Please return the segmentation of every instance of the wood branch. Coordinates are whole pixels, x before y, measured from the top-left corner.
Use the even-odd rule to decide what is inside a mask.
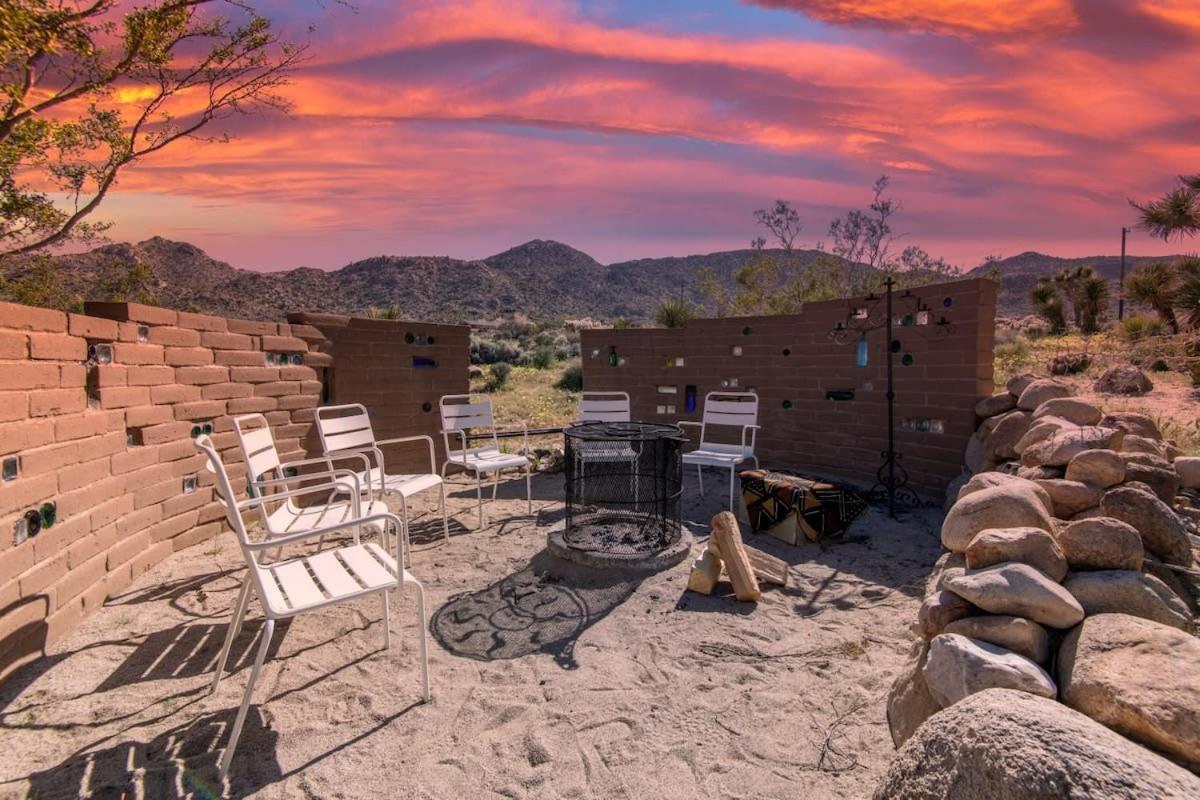
[[[712,518],[712,527],[711,538],[715,543],[728,571],[737,599],[749,602],[755,602],[762,596],[753,568],[745,551],[737,521],[733,514],[727,511],[723,511]]]

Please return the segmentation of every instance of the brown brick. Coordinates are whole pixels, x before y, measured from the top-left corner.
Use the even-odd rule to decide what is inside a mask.
[[[120,596],[132,584],[133,578],[129,562],[125,562],[117,565],[114,569],[111,565],[105,579],[105,583],[109,598]]]
[[[53,442],[55,438],[54,427],[54,420],[47,418],[40,418],[0,423],[0,455],[23,451]]]
[[[65,492],[80,488],[94,481],[98,481],[111,475],[111,465],[109,457],[105,457],[84,463],[66,466],[60,469],[58,473],[59,481],[59,491]]]
[[[23,476],[32,476],[52,472],[66,465],[75,463],[79,461],[79,442],[71,442],[51,444],[41,447],[25,450],[21,454],[20,468]]]
[[[317,328],[310,325],[295,323],[290,324],[291,335],[310,341],[325,341],[325,335]]]
[[[158,463],[158,448],[152,446],[130,447],[123,451],[112,455],[110,461],[112,474],[117,475],[128,473]]]
[[[86,409],[87,405],[86,393],[82,388],[38,390],[29,393],[29,412],[31,416],[45,416],[80,412]]]
[[[155,504],[125,514],[116,522],[117,538],[122,540],[126,537],[145,530],[162,519],[162,508],[160,504]]]
[[[117,565],[129,562],[136,554],[145,550],[150,544],[149,535],[144,529],[132,534],[118,542],[108,550],[106,562],[109,572],[113,571]]]
[[[334,362],[333,356],[327,353],[313,352],[310,351],[305,357],[305,364],[313,368],[331,366]]]
[[[176,372],[176,380],[182,384],[201,385],[228,382],[229,378],[229,368],[220,366],[192,366],[188,367],[177,367]]]
[[[279,398],[269,397],[251,397],[247,398],[237,398],[229,400],[227,406],[228,413],[233,415],[253,413],[263,413],[277,409],[279,405]]]
[[[29,337],[30,351],[30,357],[39,360],[83,361],[87,356],[87,346],[84,339],[65,334],[47,333],[31,333]]]
[[[175,418],[179,420],[209,420],[225,414],[226,404],[223,400],[207,400],[198,402],[177,404],[174,408]]]
[[[198,523],[201,524],[216,521],[223,525],[226,520],[226,512],[224,506],[219,503],[214,501],[198,510]]]
[[[27,306],[5,302],[0,302],[0,326],[11,329],[31,331],[65,332],[67,328],[67,317],[65,313],[49,309]]]
[[[108,414],[98,411],[86,411],[81,414],[68,416],[57,417],[54,421],[56,441],[63,442],[99,435],[108,430]]]
[[[193,424],[182,420],[177,422],[167,423],[147,427],[142,429],[142,440],[145,445],[160,444],[174,440],[189,437]]]
[[[69,569],[74,569],[98,554],[103,554],[117,542],[117,528],[115,524],[111,524],[99,530],[77,539],[67,547]]]
[[[34,540],[28,540],[22,545],[11,547],[0,556],[0,586],[16,580],[19,575],[31,568],[35,564],[34,547]],[[6,519],[5,528],[11,531],[11,525]]]
[[[151,400],[156,404],[169,404],[201,400],[201,390],[198,386],[171,384],[151,387]]]
[[[206,524],[199,524],[173,538],[172,543],[175,552],[183,549],[209,540],[219,535],[223,527],[220,522],[210,522]]]
[[[192,474],[196,474],[198,478],[202,478],[207,472],[201,472],[204,468],[206,461],[206,457],[201,453],[194,451],[191,455],[171,462],[169,464],[172,476],[177,478]]]
[[[100,388],[114,386],[124,386],[128,384],[128,367],[120,365],[109,364],[107,365],[98,365],[92,368],[92,379],[93,385]]]
[[[113,504],[119,508],[122,504],[122,498],[129,497],[123,493],[125,488],[123,476],[108,478],[82,488],[58,494],[58,514],[68,517],[90,514],[93,521],[92,528],[100,528],[112,520],[103,520],[103,512],[98,516],[96,512],[110,510],[113,506],[105,504]]]
[[[150,343],[172,347],[197,347],[200,343],[200,333],[195,330],[164,326],[155,326],[149,332],[149,339]]]
[[[275,352],[308,352],[308,344],[302,339],[290,336],[266,336],[264,335],[261,340],[261,346],[264,351]]]
[[[29,357],[29,335],[21,332],[5,330],[0,330],[0,359],[24,360]]]
[[[169,309],[133,303],[111,302],[99,302],[87,301],[85,305],[85,312],[90,315],[116,320],[122,322],[145,323],[153,325],[175,325],[178,319],[178,313]]]
[[[86,315],[72,313],[68,315],[68,330],[73,335],[103,341],[114,341],[118,335],[118,326],[115,321]]]
[[[0,390],[36,389],[41,388],[56,388],[61,385],[61,375],[59,365],[51,363],[34,363],[22,361],[16,362],[0,363]]]
[[[105,409],[120,408],[149,404],[151,400],[149,387],[129,387],[115,386],[113,387],[101,387],[97,392],[100,402],[100,406]]]
[[[214,351],[214,362],[219,365],[228,366],[239,366],[260,367],[266,365],[265,354],[258,351]]]
[[[123,451],[126,445],[126,438],[124,429],[120,428],[98,436],[89,437],[78,442],[79,448],[78,452],[80,461],[86,461],[114,454]]]
[[[230,372],[231,379],[235,381],[257,383],[278,381],[280,377],[280,368],[263,366],[259,365],[251,367],[241,366],[231,367]]]
[[[122,364],[133,365],[162,364],[164,360],[164,352],[165,348],[160,345],[136,342],[119,342],[114,345],[114,361]]]
[[[15,420],[23,420],[29,417],[29,393],[24,391],[15,391],[13,392],[0,392],[0,422],[7,422]]]
[[[278,324],[270,322],[233,319],[227,319],[227,325],[229,332],[258,336],[265,335],[274,335],[278,334]]]
[[[171,441],[163,444],[158,448],[158,463],[172,462],[195,455],[197,451],[192,438],[184,438],[175,441]]]
[[[22,597],[27,597],[42,591],[61,578],[66,574],[68,560],[66,551],[37,564],[19,577],[20,592]]]
[[[280,369],[280,378],[284,380],[317,381],[317,374],[315,370],[307,366],[288,366]]]
[[[213,364],[214,356],[212,351],[206,348],[196,347],[187,348],[179,347],[167,347],[164,358],[166,364],[173,366],[192,366]]]
[[[174,371],[170,366],[160,365],[145,365],[128,367],[127,384],[133,386],[154,386],[174,383]]]
[[[47,646],[53,645],[72,632],[83,618],[83,607],[80,600],[76,599],[69,602],[49,616],[46,621],[46,628],[45,639]]]
[[[183,328],[189,328],[204,331],[216,331],[218,332],[227,330],[227,321],[223,318],[215,316],[188,312],[179,312],[179,326]]]
[[[182,490],[179,480],[170,479],[158,483],[137,488],[134,493],[134,508],[142,508],[152,504],[160,503],[167,498],[173,496]]]
[[[104,553],[99,553],[75,567],[70,568],[66,576],[57,582],[53,587],[56,607],[62,607],[70,600],[76,597],[88,588],[97,583],[103,581],[106,571],[106,557]]]
[[[197,518],[197,513],[194,509],[163,520],[147,529],[152,543],[157,543],[172,538],[188,530],[194,526]]]
[[[293,395],[279,398],[279,409],[291,411],[308,408],[316,408],[320,403],[320,398],[316,395]]]
[[[300,382],[296,381],[276,381],[254,385],[254,391],[255,396],[264,397],[277,397],[288,395],[297,394],[300,390]]]
[[[252,387],[244,383],[232,382],[213,384],[202,387],[202,397],[206,399],[221,400],[236,398],[244,398],[252,396]]]
[[[201,333],[201,346],[219,350],[251,350],[255,344],[251,336],[237,333],[208,331]]]
[[[164,540],[135,555],[130,564],[131,574],[136,578],[173,553],[173,542],[169,540]]]
[[[35,561],[40,562],[52,558],[60,552],[66,550],[70,544],[89,534],[91,530],[90,522],[87,515],[59,518],[52,527],[43,529],[32,541]]]
[[[64,388],[69,388],[82,387],[86,385],[88,371],[84,364],[78,364],[64,363],[60,365],[60,386]]]
[[[139,428],[175,421],[172,406],[166,405],[148,405],[130,408],[126,410],[126,425],[131,428]]]

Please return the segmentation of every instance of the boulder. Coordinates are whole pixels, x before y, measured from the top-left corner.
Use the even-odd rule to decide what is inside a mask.
[[[1100,422],[1100,426],[1115,428],[1130,434],[1137,435],[1156,440],[1162,440],[1162,435],[1153,419],[1146,415],[1136,412],[1122,411],[1124,412],[1112,412],[1105,415]]]
[[[918,624],[924,638],[931,639],[939,635],[948,623],[971,615],[974,610],[970,604],[954,593],[946,590],[942,590],[932,594],[923,601],[918,614]]]
[[[1029,430],[1017,444],[1015,448],[1018,453],[1022,455],[1026,449],[1062,430],[1067,430],[1079,427],[1057,417],[1044,417],[1037,420],[1033,420]]]
[[[1016,475],[1027,480],[1035,481],[1043,479],[1052,479],[1065,477],[1065,469],[1061,467],[1031,466],[1019,466]]]
[[[959,619],[946,624],[943,632],[957,634],[996,645],[1019,654],[1039,664],[1046,663],[1050,655],[1049,635],[1044,627],[1037,623],[1020,617],[1001,615],[983,615]]]
[[[1044,529],[1032,527],[1015,527],[998,529],[986,529],[978,533],[969,543],[965,552],[966,566],[971,569],[979,569],[1006,562],[1018,562],[1030,565],[1056,581],[1061,581],[1068,571],[1068,563],[1054,536]]]
[[[1050,698],[1056,697],[1057,687],[1049,674],[1030,659],[990,643],[975,640],[956,634],[942,634],[932,640],[923,670],[926,685],[933,699],[945,708],[974,693],[993,688],[1006,688]]]
[[[1127,486],[1123,486],[1108,490],[1102,498],[1100,506],[1105,515],[1122,521],[1130,525],[1140,533],[1145,549],[1167,563],[1186,567],[1193,563],[1193,555],[1184,524],[1171,508],[1154,494]]]
[[[1125,477],[1125,462],[1115,450],[1093,449],[1080,452],[1067,463],[1065,475],[1067,479],[1106,489],[1122,482]]]
[[[1037,465],[1066,466],[1078,454],[1087,450],[1098,449],[1119,450],[1124,434],[1114,429],[1091,426],[1061,429],[1047,437],[1025,448],[1021,455],[1021,463],[1025,465]]]
[[[1183,600],[1158,578],[1141,572],[1126,570],[1104,570],[1074,573],[1067,577],[1064,586],[1078,601],[1088,615],[1115,613],[1140,617],[1185,630],[1192,622],[1192,615]]]
[[[923,722],[942,708],[928,691],[923,674],[929,644],[921,640],[902,668],[892,685],[888,697],[886,715],[894,746],[899,748],[913,735]]]
[[[1070,387],[1063,383],[1055,380],[1042,378],[1030,382],[1020,394],[1017,403],[1017,408],[1023,410],[1032,412],[1045,402],[1052,399],[1069,397],[1072,393]]]
[[[1084,616],[1083,608],[1067,590],[1040,571],[1026,564],[1015,562],[1007,562],[945,580],[946,588],[988,613],[1024,617],[1051,628],[1064,629],[1076,625]]]
[[[1024,391],[1030,384],[1039,379],[1039,376],[1031,373],[1026,373],[1014,376],[1007,381],[1005,385],[1006,391],[1015,398],[1019,398]]]
[[[1076,514],[1070,517],[1068,521],[1075,521],[1087,519],[1103,517],[1103,513],[1099,507],[1092,507]]]
[[[943,589],[945,580],[950,576],[965,574],[965,558],[961,553],[945,552],[939,557],[926,580],[924,597],[927,598]]]
[[[1006,391],[988,398],[984,398],[977,403],[975,407],[975,412],[978,417],[985,418],[993,417],[1011,410],[1016,407],[1016,398],[1011,394]]]
[[[1090,617],[1063,639],[1057,660],[1063,702],[1131,739],[1164,752],[1196,769],[1200,767],[1200,669],[1200,639],[1167,625],[1124,614],[1103,614]]]
[[[1108,800],[1141,800],[1200,797],[1200,778],[1157,754],[1136,745],[1088,717],[1057,702],[1019,691],[992,689],[975,694],[929,718],[898,752],[874,793],[874,800],[1082,800],[1093,797]]]
[[[1146,555],[1143,561],[1141,571],[1158,579],[1170,589],[1177,597],[1181,598],[1193,616],[1197,607],[1197,588],[1200,588],[1200,582],[1196,576],[1178,572],[1163,562],[1151,555]]]
[[[1127,434],[1123,437],[1121,451],[1124,453],[1140,453],[1153,455],[1161,458],[1165,458],[1165,448],[1162,443],[1154,439],[1134,434]]]
[[[1017,458],[1018,454],[1015,449],[1016,444],[1022,439],[1029,429],[1031,416],[1027,411],[1015,410],[994,418],[995,424],[982,441],[985,457],[995,462],[999,462]]]
[[[1112,367],[1107,370],[1095,382],[1093,387],[1095,391],[1107,394],[1134,395],[1143,395],[1153,390],[1153,384],[1143,371],[1133,365],[1127,364]]]
[[[1046,400],[1033,411],[1033,420],[1049,416],[1058,417],[1079,426],[1093,426],[1099,423],[1103,415],[1099,408],[1082,400],[1071,397],[1060,397]]]
[[[1071,522],[1059,529],[1056,535],[1058,543],[1071,567],[1076,570],[1141,570],[1144,554],[1142,537],[1134,527],[1118,519],[1100,516]]]
[[[973,492],[961,498],[944,518],[941,530],[942,543],[946,548],[955,552],[965,552],[967,546],[977,533],[988,528],[1035,527],[1052,532],[1055,524],[1038,491],[1014,485],[1001,485]]]
[[[1186,489],[1200,490],[1200,457],[1178,457],[1173,461],[1173,466],[1177,475],[1179,486]]]
[[[1067,519],[1087,509],[1098,506],[1102,495],[1100,488],[1082,482],[1064,479],[1045,479],[1037,481],[1038,485],[1045,489],[1051,497],[1054,510],[1054,515],[1060,518]]]
[[[987,465],[981,437],[977,430],[969,439],[964,454],[964,464],[971,473],[979,473],[983,471]]]
[[[1042,503],[1047,513],[1052,515],[1054,511],[1052,500],[1048,492],[1033,481],[1022,478],[1016,475],[993,471],[980,473],[970,478],[959,491],[957,499],[961,499],[980,490],[1000,486],[1006,486],[1034,492]]]
[[[1169,505],[1173,503],[1175,495],[1178,490],[1178,479],[1175,471],[1162,459],[1144,454],[1132,454],[1131,458],[1126,458],[1126,482],[1136,481],[1146,484],[1157,497]],[[1148,462],[1150,458],[1156,459],[1159,463]]]

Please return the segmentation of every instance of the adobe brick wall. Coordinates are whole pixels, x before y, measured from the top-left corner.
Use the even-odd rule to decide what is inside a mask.
[[[444,395],[468,393],[469,387],[469,330],[467,326],[356,318],[330,314],[291,313],[288,320],[318,328],[328,341],[328,350],[336,358],[336,366],[329,370],[328,404],[360,403],[368,408],[376,436],[381,439],[424,434],[434,438],[436,467],[440,468],[444,454],[440,434],[439,399]],[[412,472],[428,471],[428,450],[422,445],[396,445],[383,449],[389,470]],[[414,359],[433,362],[434,366],[414,366]]]
[[[868,367],[856,367],[854,341],[839,346],[830,341],[829,332],[860,300],[810,303],[798,315],[694,320],[681,329],[585,330],[581,333],[585,388],[596,391],[625,391],[630,394],[635,419],[665,422],[700,420],[704,395],[711,391],[744,391],[753,386],[760,397],[759,457],[765,467],[793,468],[825,476],[873,482],[886,442],[886,343],[883,329],[870,333]],[[967,441],[975,428],[974,404],[993,390],[993,349],[996,285],[990,280],[969,280],[923,287],[913,293],[930,306],[935,320],[943,314],[952,323],[947,335],[939,335],[932,326],[899,327],[894,334],[914,362],[906,367],[895,357],[896,418],[942,420],[945,433],[897,431],[896,446],[915,490],[935,496],[960,472]],[[688,384],[697,387],[696,412],[687,414],[683,397]],[[852,401],[826,400],[827,390],[854,388]],[[611,346],[626,363],[614,368],[608,363]],[[676,386],[676,397],[657,393],[658,386]],[[895,316],[911,307],[897,295]],[[674,414],[657,414],[659,405],[675,404]],[[683,367],[667,366],[667,361],[683,357]],[[743,355],[732,356],[732,347],[741,346]],[[721,382],[737,380],[737,387],[723,387]]]

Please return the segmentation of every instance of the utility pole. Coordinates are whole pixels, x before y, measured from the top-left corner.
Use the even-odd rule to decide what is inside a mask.
[[[1126,237],[1129,229],[1122,226],[1121,233],[1121,247],[1120,270],[1119,294],[1118,305],[1118,321],[1123,321],[1123,316],[1125,300],[1125,290],[1124,286],[1126,267]]]

